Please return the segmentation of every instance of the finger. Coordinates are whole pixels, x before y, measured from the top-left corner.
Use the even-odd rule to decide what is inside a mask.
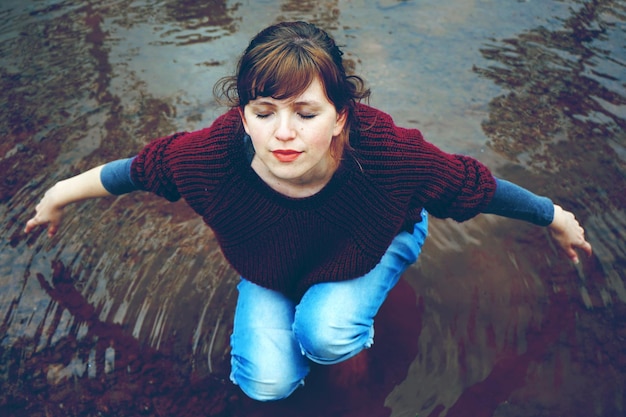
[[[582,245],[579,247],[588,255],[586,256],[591,256],[593,251],[590,243],[586,241],[584,241]]]
[[[25,227],[24,230],[25,233],[30,233],[38,224],[38,223],[34,218],[32,219],[31,219],[27,222]]]
[[[577,253],[573,246],[565,248],[565,250],[566,254],[569,259],[576,264],[580,263],[579,262],[578,254]]]
[[[52,237],[56,234],[58,227],[54,225],[50,225],[48,229],[48,237]]]

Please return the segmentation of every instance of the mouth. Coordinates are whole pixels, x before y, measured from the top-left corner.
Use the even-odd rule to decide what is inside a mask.
[[[276,151],[272,151],[272,153],[276,159],[277,159],[281,162],[292,162],[298,158],[301,154],[302,152],[297,151],[293,150],[274,150]]]

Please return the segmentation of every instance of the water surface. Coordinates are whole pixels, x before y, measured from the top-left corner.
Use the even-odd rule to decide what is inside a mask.
[[[351,1],[144,1],[6,0],[0,7],[0,134],[0,218],[4,230],[0,237],[0,414],[8,416],[193,416],[575,416],[624,416],[626,397],[626,179],[626,1],[409,0]],[[203,128],[225,110],[211,97],[213,82],[232,71],[236,59],[254,33],[273,22],[296,19],[312,21],[330,32],[343,47],[350,67],[366,79],[374,92],[370,103],[392,114],[400,125],[418,128],[441,149],[477,156],[499,175],[550,197],[578,215],[594,248],[594,255],[576,268],[559,253],[544,229],[487,215],[462,224],[435,220],[421,259],[404,276],[383,307],[376,322],[376,343],[370,351],[341,365],[314,368],[305,388],[286,401],[262,405],[247,399],[228,381],[230,332],[238,278],[223,259],[212,233],[183,203],[171,204],[142,192],[69,207],[61,231],[51,240],[42,231],[26,237],[21,230],[45,190],[57,181],[109,160],[130,156],[151,139],[177,131]]]

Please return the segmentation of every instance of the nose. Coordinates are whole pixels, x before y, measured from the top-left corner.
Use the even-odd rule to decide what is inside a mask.
[[[276,139],[283,141],[291,140],[295,138],[296,132],[295,127],[294,129],[292,118],[288,115],[284,115],[277,118],[277,124],[275,134]]]

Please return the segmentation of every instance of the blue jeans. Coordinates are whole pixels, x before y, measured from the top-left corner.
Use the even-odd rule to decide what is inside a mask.
[[[295,389],[304,384],[304,379],[309,371],[309,361],[324,364],[334,364],[350,358],[372,345],[374,332],[373,324],[374,318],[389,292],[398,281],[403,272],[416,261],[427,234],[428,220],[424,210],[423,221],[415,225],[413,234],[402,232],[396,236],[377,266],[364,276],[347,281],[320,283],[309,288],[298,304],[276,291],[262,287],[242,278],[238,286],[239,295],[235,313],[233,333],[231,337],[231,380],[236,384],[251,398],[262,401],[276,400],[288,397]]]

